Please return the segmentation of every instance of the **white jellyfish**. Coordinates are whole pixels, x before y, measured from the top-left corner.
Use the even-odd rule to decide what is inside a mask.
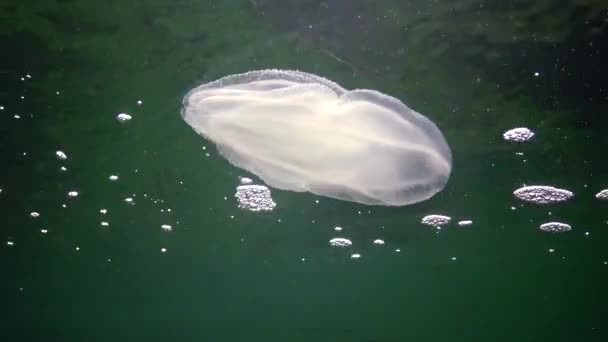
[[[359,89],[349,91],[322,77],[297,71],[263,70],[228,76],[192,89],[183,100],[182,117],[195,131],[216,144],[219,151],[229,162],[256,175],[271,187],[300,192],[306,191],[322,196],[372,205],[400,206],[426,200],[444,188],[451,173],[452,159],[450,149],[438,127],[424,116],[412,110],[397,99],[373,90]]]

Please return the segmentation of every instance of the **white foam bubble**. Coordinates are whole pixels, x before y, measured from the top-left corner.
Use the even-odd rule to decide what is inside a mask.
[[[545,204],[561,202],[565,201],[569,199],[574,196],[573,192],[563,189],[557,188],[550,186],[536,186],[525,186],[514,191],[513,195],[519,199],[528,202],[539,204]]]
[[[565,223],[557,222],[546,222],[548,223],[541,224],[539,228],[540,228],[540,230],[544,232],[559,233],[571,231],[571,226]]]
[[[431,226],[438,227],[445,225],[446,225],[450,222],[451,218],[451,217],[446,216],[442,215],[436,215],[432,214],[434,215],[428,215],[422,218],[421,223],[427,225]]]
[[[241,185],[236,188],[235,196],[238,201],[238,208],[256,212],[263,211],[272,211],[276,205],[271,196],[271,191],[267,186],[247,184],[245,185]]]
[[[461,226],[469,226],[473,224],[473,221],[471,220],[462,220],[458,222],[458,225]]]
[[[57,158],[61,160],[66,160],[67,158],[67,157],[66,153],[60,150],[57,150],[55,153]]]
[[[517,128],[511,129],[503,133],[503,139],[507,141],[518,142],[525,142],[530,140],[535,134],[529,129],[524,127],[521,127]]]
[[[608,200],[608,189],[603,189],[605,190],[602,190],[594,196],[598,199],[603,200]]]
[[[352,245],[352,243],[349,239],[337,237],[330,240],[329,243],[331,246],[340,247],[347,247]]]
[[[124,113],[119,113],[116,117],[116,119],[120,122],[126,122],[132,119],[132,116],[128,114]]]

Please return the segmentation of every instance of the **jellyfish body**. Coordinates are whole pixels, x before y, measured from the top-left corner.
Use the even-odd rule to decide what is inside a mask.
[[[350,91],[327,79],[303,72],[283,70],[262,70],[227,76],[195,88],[184,97],[181,116],[198,134],[215,143],[220,153],[232,164],[256,175],[271,187],[300,192],[307,191],[321,196],[373,205],[400,206],[426,200],[444,188],[451,172],[452,158],[449,147],[437,126],[427,118],[409,108],[397,99],[373,90],[359,89]]]

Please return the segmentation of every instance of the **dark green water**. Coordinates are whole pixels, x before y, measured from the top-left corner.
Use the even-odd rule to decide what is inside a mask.
[[[608,202],[593,197],[608,186],[607,90],[608,27],[606,4],[601,1],[483,1],[311,0],[47,1],[3,1],[0,5],[0,214],[0,302],[0,340],[5,341],[526,341],[608,341]],[[453,151],[454,165],[448,188],[428,201],[401,208],[368,207],[307,194],[272,190],[276,210],[259,214],[239,209],[233,194],[241,176],[251,176],[229,164],[179,117],[181,99],[190,88],[225,75],[263,68],[297,69],[321,75],[350,88],[373,88],[396,97],[438,123]],[[574,198],[564,203],[542,206],[522,203],[511,192],[525,184],[555,185],[575,192]],[[521,125],[531,128],[537,135],[527,144],[506,143],[501,133]],[[439,232],[419,222],[428,214],[451,215],[452,223]],[[537,226],[551,220],[571,224],[571,233],[543,234]],[[353,240],[352,248],[329,247],[328,240],[341,235]],[[134,118],[122,125],[114,117],[124,111]],[[455,224],[460,219],[473,219],[473,225],[462,229]],[[68,160],[57,160],[55,150],[66,151]],[[387,241],[382,247],[371,244],[377,237]],[[173,232],[162,231],[162,224],[171,224]],[[68,191],[78,191],[79,197],[69,198]],[[132,196],[134,205],[123,202]],[[119,181],[107,180],[114,173]]]

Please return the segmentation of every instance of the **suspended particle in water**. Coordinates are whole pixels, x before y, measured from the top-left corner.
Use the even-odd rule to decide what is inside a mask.
[[[105,221],[102,221],[100,224],[100,226],[106,228],[104,227],[109,227],[109,223]]]
[[[362,256],[358,253],[355,253],[351,255],[351,259],[357,259],[361,257]]]
[[[31,212],[30,215],[32,218],[37,218],[41,215],[37,212]]]
[[[384,240],[381,239],[377,239],[373,241],[373,244],[378,245],[383,245],[385,244]]]
[[[69,193],[68,191],[68,196],[71,197],[76,197],[80,194],[76,191],[70,191]]]
[[[48,232],[48,230],[46,229],[42,229],[39,231],[43,234],[47,234]]]
[[[166,248],[162,248],[160,249],[161,253],[165,253],[167,250]]]
[[[68,169],[64,166],[61,166],[60,169],[61,172],[66,172],[67,170]]]
[[[124,199],[124,203],[125,201],[128,205],[129,204],[133,205],[134,203],[134,202],[133,198],[129,197],[128,197]]]
[[[107,213],[107,209],[100,209],[100,214],[105,215]]]
[[[10,247],[12,247],[16,244],[14,242],[9,240],[9,241],[6,242],[6,245]]]
[[[163,224],[162,226],[161,224],[161,229],[168,232],[171,231],[172,231],[172,226],[167,224]]]
[[[116,181],[120,178],[116,175],[110,175],[109,178],[110,181]]]
[[[513,195],[517,198],[523,201],[538,204],[547,204],[561,202],[565,201],[569,199],[574,196],[573,192],[563,189],[557,188],[550,186],[525,186],[518,189],[513,192]]]
[[[337,226],[333,229],[336,231],[341,231],[343,228],[339,226]]]
[[[567,224],[559,222],[546,222],[548,223],[541,224],[539,227],[541,231],[546,232],[557,233],[561,233],[571,231],[571,226]]]
[[[452,218],[447,216],[441,215],[428,215],[424,217],[423,217],[421,221],[421,223],[427,225],[435,227],[439,227],[445,225],[449,223],[451,219]]]
[[[143,103],[143,101],[142,100],[138,100],[137,103],[137,105],[141,106]]]
[[[458,222],[458,225],[462,227],[467,226],[468,226],[472,225],[473,221],[471,220],[462,220]]]
[[[330,246],[341,247],[347,247],[352,245],[352,242],[349,240],[345,238],[341,238],[337,237],[332,239],[329,241]]]
[[[128,114],[124,113],[119,113],[116,117],[116,119],[120,122],[126,122],[131,120],[132,118],[132,116]]]
[[[519,127],[521,128],[515,128],[507,131],[503,133],[503,139],[507,141],[520,143],[529,141],[529,140],[536,134],[529,129],[524,127]]]
[[[57,158],[61,160],[65,160],[67,159],[67,155],[62,151],[61,150],[57,150],[55,153]]]

